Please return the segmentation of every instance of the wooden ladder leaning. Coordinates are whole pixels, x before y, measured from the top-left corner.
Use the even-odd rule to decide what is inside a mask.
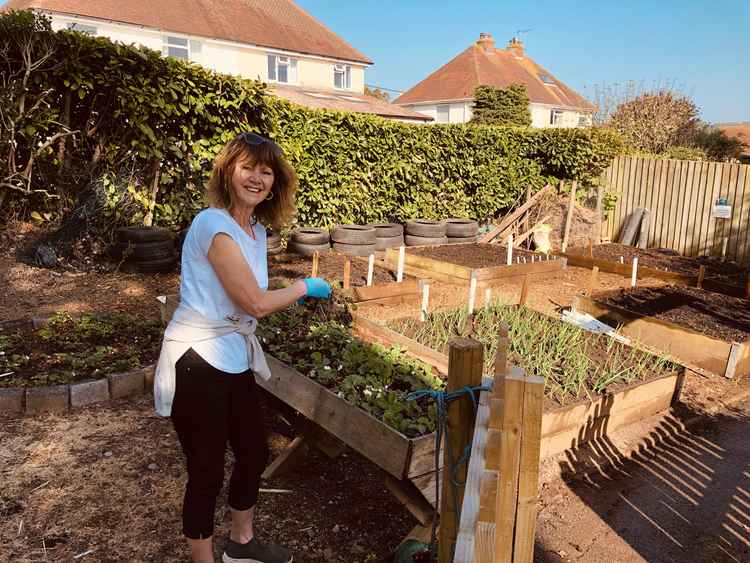
[[[507,328],[502,328],[495,363],[495,372],[492,392],[481,393],[478,409],[454,559],[454,563],[531,563],[533,559],[539,480],[539,468],[544,379],[540,377],[527,377],[521,368],[507,365],[508,337]]]

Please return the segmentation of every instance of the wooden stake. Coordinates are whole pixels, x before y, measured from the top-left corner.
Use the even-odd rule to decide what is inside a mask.
[[[426,282],[422,282],[422,299],[420,313],[420,318],[421,322],[425,322],[428,309],[429,299],[429,284]]]
[[[507,265],[512,265],[513,253],[513,236],[511,233],[508,238],[507,249]]]
[[[485,309],[489,308],[491,304],[491,294],[492,292],[490,287],[486,287],[484,293],[484,305]]]
[[[525,383],[523,405],[523,416],[520,455],[520,464],[518,482],[518,497],[516,509],[516,523],[513,554],[513,563],[533,563],[533,557],[539,484],[539,468],[543,401],[544,379],[540,377],[527,377]]]
[[[449,342],[449,362],[447,392],[454,391],[467,386],[478,386],[482,383],[483,360],[483,344],[471,339],[459,338]],[[463,501],[464,489],[453,485],[450,473],[447,469],[443,473],[441,498],[438,563],[449,563],[453,562],[453,556],[460,518],[460,512]],[[447,437],[451,446],[445,448],[444,467],[448,468],[456,465],[473,436],[475,412],[471,398],[467,396],[448,403],[447,416],[450,431]],[[454,477],[457,482],[464,482],[467,474],[467,463],[457,467]]]
[[[312,261],[312,266],[311,277],[317,277],[318,275],[319,263],[320,252],[316,250],[316,251],[313,252]]]
[[[636,287],[637,281],[638,259],[637,255],[633,259],[632,265],[631,280],[631,287]]]
[[[724,237],[722,243],[721,260],[725,262],[727,249],[728,241],[728,237]]]
[[[595,238],[596,244],[601,244],[601,238],[603,219],[603,186],[597,186],[596,214],[595,234]]]
[[[397,270],[397,282],[399,283],[403,281],[403,277],[405,257],[405,246],[400,246],[399,251],[398,263]]]
[[[593,258],[593,241],[590,237],[589,240],[588,245],[589,257],[592,258]]]
[[[705,265],[700,265],[698,274],[696,287],[700,289],[702,289],[702,285],[704,280],[705,274]]]
[[[596,290],[598,286],[599,267],[594,265],[591,272],[590,281],[590,285],[589,294],[593,294]]]
[[[624,264],[624,257],[622,256],[620,256],[620,263],[623,264]]]
[[[527,273],[523,280],[519,301],[519,306],[525,306],[528,298],[529,284],[529,276]]]
[[[347,257],[344,264],[343,283],[343,289],[350,289],[351,265],[351,259]]]
[[[575,201],[575,197],[577,186],[577,181],[573,181],[571,186],[570,195],[570,199],[564,228],[564,232],[562,244],[562,252],[566,252],[570,232],[573,214],[574,205]]]
[[[375,255],[370,253],[368,260],[368,266],[367,281],[366,286],[372,286],[373,281],[374,269],[374,265]]]
[[[476,274],[472,271],[470,282],[469,294],[468,303],[468,311],[469,315],[473,314],[475,306],[475,298],[476,294],[477,284]]]

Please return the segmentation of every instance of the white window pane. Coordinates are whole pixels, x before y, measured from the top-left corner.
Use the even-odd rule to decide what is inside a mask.
[[[168,46],[167,51],[167,55],[176,58],[183,59],[187,60],[189,58],[188,54],[188,50],[186,48],[178,47]]]
[[[336,71],[334,73],[334,84],[335,88],[343,88],[343,73]]]
[[[288,77],[288,66],[286,65],[279,64],[277,71],[278,72],[277,81],[283,83],[287,83],[289,82]]]
[[[289,68],[289,82],[296,84],[298,81],[297,76],[298,78],[297,67],[297,60],[291,58]]]
[[[200,41],[194,40],[190,40],[190,51],[192,55],[199,54],[201,53],[202,49],[202,44]]]
[[[276,80],[276,57],[272,55],[268,55],[268,80]]]
[[[347,65],[345,73],[345,87],[348,89],[352,88],[351,87],[351,67]]]
[[[187,47],[188,45],[188,39],[184,38],[169,36],[167,39],[168,44],[173,45],[171,46]]]
[[[449,105],[437,105],[437,122],[441,123],[445,123],[449,122],[449,109],[450,111]]]

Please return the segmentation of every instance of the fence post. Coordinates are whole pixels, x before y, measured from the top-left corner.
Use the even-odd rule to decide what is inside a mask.
[[[319,263],[320,252],[316,250],[313,253],[312,260],[311,277],[317,277],[318,275]]]
[[[577,188],[577,181],[574,180],[571,185],[570,195],[570,199],[564,229],[563,239],[561,248],[562,252],[566,252],[569,237],[572,220],[575,201],[576,192]]]
[[[462,456],[466,447],[470,445],[473,437],[475,412],[471,399],[467,396],[448,403],[447,410],[448,435],[444,450],[444,468],[442,481],[438,563],[451,563],[458,531],[458,525],[464,492],[463,487],[454,485],[448,468],[454,466]],[[467,386],[477,386],[481,384],[483,365],[483,344],[471,339],[459,338],[449,342],[449,362],[447,392],[454,391]],[[455,474],[456,481],[463,483],[466,478],[468,463],[458,468]]]

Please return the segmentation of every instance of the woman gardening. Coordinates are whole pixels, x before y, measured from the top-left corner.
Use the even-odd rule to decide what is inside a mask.
[[[321,278],[307,278],[282,289],[268,290],[265,224],[278,228],[292,216],[297,179],[279,147],[272,141],[253,133],[243,133],[227,144],[215,160],[207,191],[210,206],[195,217],[184,241],[181,268],[180,304],[165,332],[154,385],[156,411],[165,417],[170,415],[186,459],[188,476],[183,505],[183,528],[194,563],[214,563],[212,542],[216,499],[223,485],[225,448],[228,442],[236,459],[229,484],[228,502],[231,512],[231,531],[223,556],[223,562],[291,563],[293,555],[284,547],[258,541],[254,534],[253,519],[261,475],[268,457],[254,374],[267,380],[271,375],[255,331],[258,319],[285,308],[304,298],[330,298],[331,286]]]

